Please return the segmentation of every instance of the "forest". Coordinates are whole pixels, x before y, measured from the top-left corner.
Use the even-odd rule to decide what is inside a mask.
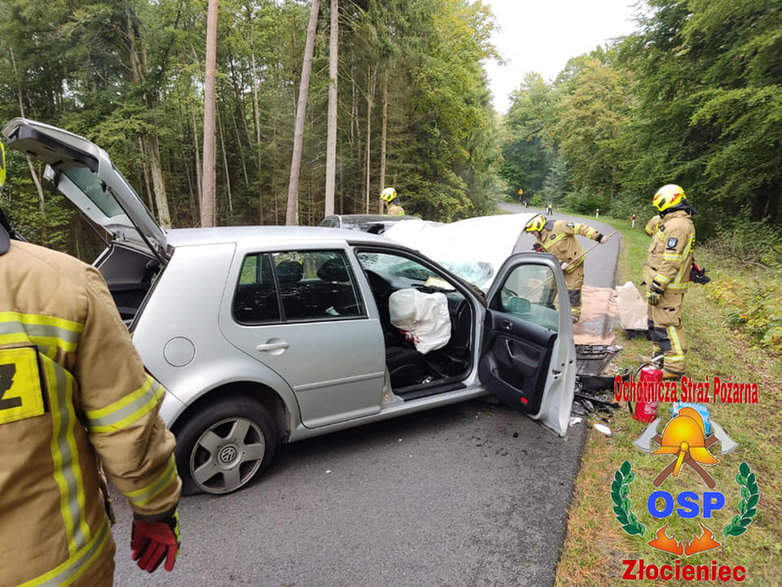
[[[782,7],[777,0],[648,0],[640,3],[636,33],[573,58],[553,81],[532,72],[519,80],[508,114],[494,112],[483,63],[501,57],[489,42],[495,19],[484,2],[461,0],[324,0],[319,7],[304,127],[297,209],[299,224],[316,224],[323,218],[327,175],[333,174],[336,213],[378,213],[378,193],[387,185],[395,186],[408,213],[443,222],[495,212],[499,199],[513,198],[520,187],[533,204],[549,201],[575,212],[590,213],[596,208],[619,218],[650,216],[650,196],[663,183],[682,184],[698,213],[699,235],[725,234],[778,249],[782,182]],[[19,115],[65,128],[103,146],[164,227],[199,226],[207,0],[3,0],[0,4],[0,112],[2,122]],[[296,112],[311,2],[288,0],[220,0],[217,45],[217,224],[285,224]],[[83,221],[52,191],[42,186],[42,170],[16,152],[8,160],[9,176],[0,204],[27,239],[73,253],[83,253],[87,238]],[[336,86],[336,164],[331,172],[327,166],[328,103],[331,86]],[[331,84],[329,40],[338,39],[336,84]]]

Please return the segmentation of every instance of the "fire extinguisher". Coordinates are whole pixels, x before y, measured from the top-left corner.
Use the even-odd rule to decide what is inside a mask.
[[[657,417],[658,401],[637,401],[635,407],[632,418],[642,422],[651,422]],[[646,382],[650,386],[655,382],[662,382],[663,371],[651,365],[645,365],[640,369],[639,382]]]

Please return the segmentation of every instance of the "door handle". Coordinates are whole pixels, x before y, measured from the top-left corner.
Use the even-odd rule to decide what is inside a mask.
[[[267,352],[277,350],[283,350],[288,349],[290,345],[285,341],[279,341],[270,343],[260,344],[256,346],[256,350],[260,352]]]

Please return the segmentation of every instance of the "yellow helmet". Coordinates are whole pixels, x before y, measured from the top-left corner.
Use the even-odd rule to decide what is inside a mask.
[[[542,231],[546,223],[545,218],[539,214],[535,214],[527,223],[524,228],[525,231],[530,232],[537,232]]]
[[[397,197],[397,191],[392,187],[387,187],[382,191],[380,195],[380,199],[390,203],[393,200]]]
[[[653,198],[652,204],[661,212],[679,204],[686,200],[686,196],[684,190],[680,186],[673,184],[667,184],[659,189]]]

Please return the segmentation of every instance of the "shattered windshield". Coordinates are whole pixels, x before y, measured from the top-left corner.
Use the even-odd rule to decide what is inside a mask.
[[[464,280],[480,288],[493,277],[494,271],[491,264],[482,261],[464,262],[433,259],[451,272]]]

